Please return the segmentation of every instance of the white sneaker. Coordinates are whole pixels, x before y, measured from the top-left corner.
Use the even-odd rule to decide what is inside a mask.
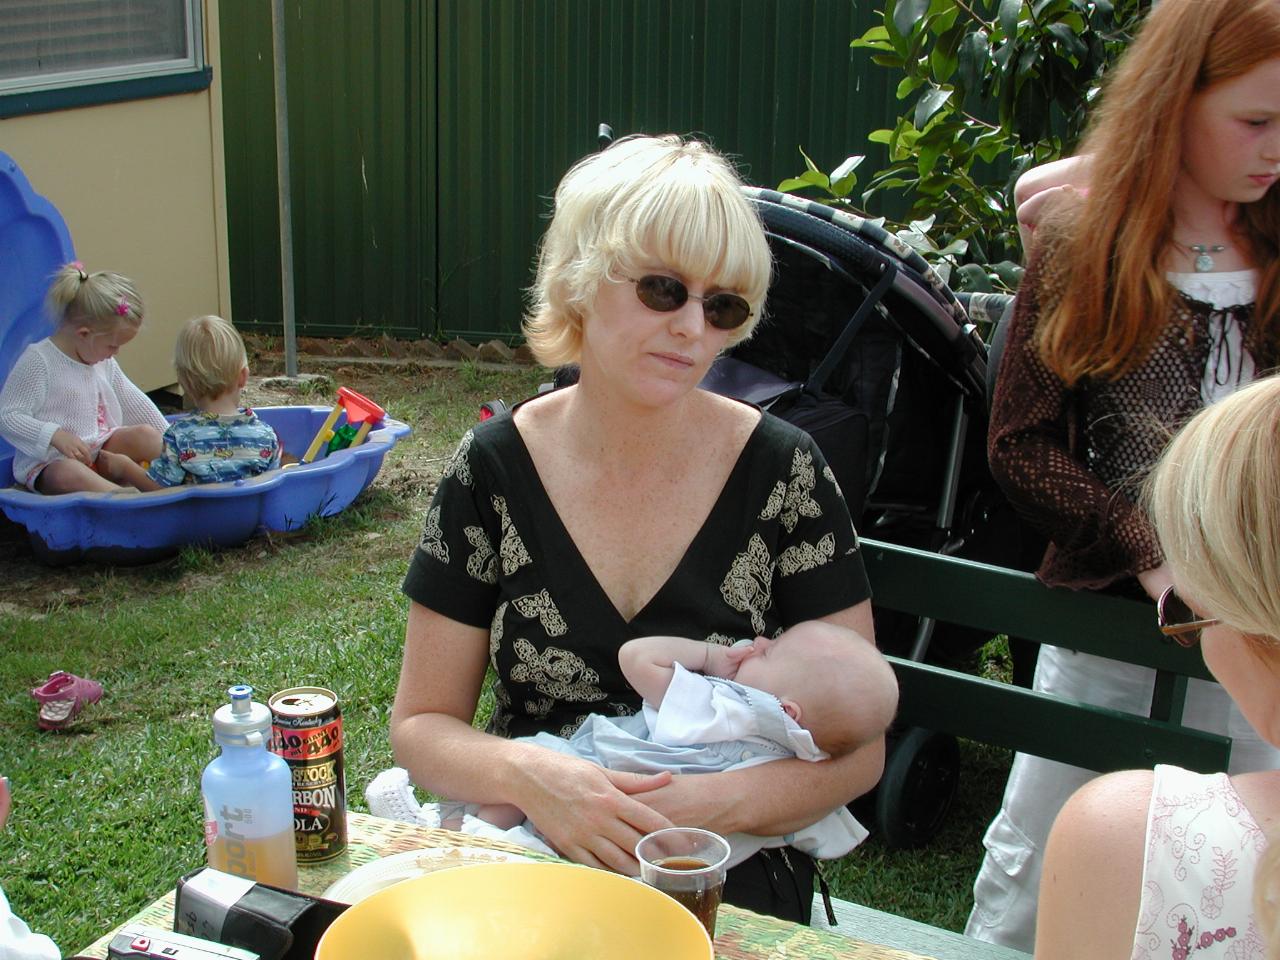
[[[439,827],[439,813],[431,809],[436,805],[419,805],[407,771],[397,766],[380,772],[365,789],[365,798],[373,815],[380,817],[434,828]]]

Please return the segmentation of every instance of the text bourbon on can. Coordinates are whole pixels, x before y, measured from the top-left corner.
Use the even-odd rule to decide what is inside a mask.
[[[294,831],[297,860],[300,864],[326,861],[338,856],[347,848],[347,836],[342,721],[337,695],[321,687],[304,686],[291,688],[275,693],[269,700],[273,723],[271,750],[285,759],[291,769],[294,811]]]

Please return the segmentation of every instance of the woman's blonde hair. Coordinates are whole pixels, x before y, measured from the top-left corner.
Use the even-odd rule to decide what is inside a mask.
[[[605,150],[579,161],[562,179],[555,193],[553,217],[540,246],[531,310],[524,323],[524,334],[538,361],[551,367],[579,360],[584,317],[594,301],[600,282],[635,276],[640,267],[661,265],[678,273],[687,281],[705,281],[709,286],[739,293],[752,305],[752,318],[729,334],[731,345],[749,337],[762,311],[770,277],[771,259],[760,218],[741,190],[742,182],[726,159],[702,142],[671,135],[656,137],[639,136],[621,139]]]
[[[1177,433],[1162,455],[1149,479],[1146,494],[1148,510],[1166,557],[1180,588],[1214,615],[1245,635],[1260,639],[1280,637],[1280,376],[1269,376],[1202,410]],[[1280,654],[1280,643],[1266,645]]]
[[[120,275],[104,271],[88,273],[78,260],[64,265],[56,272],[46,298],[46,306],[51,316],[60,324],[78,327],[86,327],[95,332],[111,330],[122,324],[137,329],[142,322],[144,311],[142,300],[132,281]]]
[[[1152,319],[1168,317],[1175,294],[1161,270],[1162,259],[1174,238],[1171,198],[1181,169],[1185,116],[1193,96],[1223,81],[1243,75],[1261,63],[1280,56],[1280,0],[1162,0],[1153,8],[1139,35],[1105,83],[1103,96],[1080,150],[1092,158],[1087,198],[1064,213],[1065,294],[1047,308],[1035,338],[1043,362],[1070,386],[1087,377],[1114,379],[1145,361],[1162,327]],[[1261,273],[1254,321],[1269,340],[1280,322],[1280,190],[1273,188],[1257,201],[1243,206],[1239,231]]]
[[[230,323],[217,316],[207,315],[190,319],[180,331],[175,344],[174,362],[179,383],[187,396],[196,400],[212,400],[237,387],[240,373],[247,365],[247,356],[242,338]]]

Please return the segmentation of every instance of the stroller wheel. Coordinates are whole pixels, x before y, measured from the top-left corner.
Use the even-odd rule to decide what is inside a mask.
[[[944,822],[956,794],[959,781],[960,760],[958,743],[954,736],[912,726],[891,741],[883,775],[876,792],[875,805],[875,826],[889,849],[904,849],[922,846],[936,834]]]

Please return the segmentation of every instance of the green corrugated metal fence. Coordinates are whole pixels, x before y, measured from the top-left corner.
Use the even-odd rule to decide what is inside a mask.
[[[605,120],[618,132],[699,132],[739,160],[748,181],[770,186],[802,169],[798,146],[829,168],[849,153],[869,151],[865,135],[894,116],[893,76],[847,46],[874,20],[869,4],[843,0],[414,0],[358,2],[291,0],[286,6],[298,330],[314,336],[383,331],[397,336],[460,335],[474,340],[516,336],[534,252],[555,183],[573,161],[595,147],[595,126]],[[278,331],[280,308],[269,5],[258,0],[223,0],[220,4],[233,311],[239,326]]]

